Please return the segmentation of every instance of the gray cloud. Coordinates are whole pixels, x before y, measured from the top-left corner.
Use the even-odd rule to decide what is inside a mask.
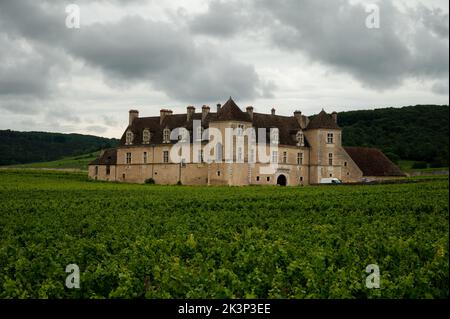
[[[246,30],[248,26],[250,26],[252,15],[247,9],[243,2],[229,1],[217,0],[209,1],[209,7],[207,12],[191,17],[187,17],[187,22],[193,33],[227,37],[232,36],[241,31]]]
[[[396,88],[409,78],[443,78],[448,76],[448,15],[439,9],[430,9],[422,5],[407,10],[403,13],[389,1],[382,0],[377,2],[380,8],[381,29],[369,29],[364,25],[368,14],[363,4],[352,4],[347,0],[326,1],[306,0],[286,0],[282,1],[260,0],[237,0],[225,3],[218,0],[210,2],[208,11],[190,19],[191,29],[197,33],[206,34],[216,37],[229,37],[248,28],[256,30],[267,29],[271,35],[270,43],[274,44],[283,51],[298,52],[308,57],[310,61],[324,64],[336,71],[350,74],[365,86],[378,90]],[[246,19],[242,19],[244,9],[253,14]],[[241,8],[233,11],[232,8]]]
[[[232,56],[223,53],[211,43],[197,44],[190,33],[169,23],[147,20],[137,16],[127,17],[117,22],[85,26],[77,30],[68,30],[61,24],[65,21],[61,18],[62,7],[51,6],[48,10],[32,1],[19,1],[20,4],[2,5],[3,19],[2,25],[15,35],[61,48],[69,55],[85,61],[92,66],[103,71],[106,84],[129,84],[146,82],[153,87],[164,92],[170,97],[186,102],[213,102],[219,97],[234,95],[246,99],[250,99],[271,93],[259,77],[254,67],[234,60]]]

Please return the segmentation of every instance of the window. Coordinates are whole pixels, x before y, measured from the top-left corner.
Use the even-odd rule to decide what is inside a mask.
[[[144,152],[143,155],[143,163],[146,164],[147,164],[148,158],[147,152]]]
[[[329,144],[333,144],[334,140],[334,136],[333,133],[328,133],[327,136],[327,143]]]
[[[110,175],[110,165],[107,165],[106,168],[106,175]]]
[[[238,136],[242,136],[244,131],[244,125],[240,124],[238,124],[237,130],[237,134]]]
[[[170,129],[167,128],[163,130],[163,143],[170,143]]]
[[[198,141],[202,141],[202,137],[203,129],[201,126],[198,126],[197,129],[196,140]]]
[[[267,177],[267,182],[270,182],[270,177]]]
[[[277,151],[273,151],[272,154],[272,163],[278,163],[278,153]]]
[[[125,180],[126,176],[124,173],[122,176],[123,180]]]
[[[219,171],[217,171],[217,176],[221,177],[219,176],[221,176],[221,172]]]
[[[298,131],[296,135],[297,145],[297,146],[302,147],[304,146],[304,135],[302,131]]]
[[[286,164],[287,162],[287,152],[283,152],[283,163]]]
[[[303,181],[303,177],[301,175],[300,179],[301,183]]]
[[[126,164],[131,164],[132,159],[131,154],[132,153],[126,153]]]
[[[328,158],[329,165],[332,166],[333,164],[333,153],[329,153]]]
[[[250,163],[254,163],[256,162],[255,153],[255,149],[251,148],[250,151]]]
[[[203,150],[198,150],[197,158],[198,162],[202,163],[203,161]]]
[[[187,159],[183,158],[181,160],[181,167],[184,168],[188,165],[186,165],[186,160]]]
[[[303,165],[303,153],[297,153],[297,165]]]
[[[169,151],[163,151],[163,161],[164,163],[168,163],[169,161]]]
[[[151,134],[149,130],[150,129],[144,129],[143,131],[142,140],[143,144],[149,144],[151,139]]]
[[[272,144],[278,144],[279,142],[279,133],[278,128],[272,128],[270,131],[270,140]]]
[[[98,170],[99,172],[98,166],[95,166],[95,175],[98,175]]]
[[[126,145],[131,145],[133,143],[134,135],[132,131],[127,131],[126,136]]]
[[[256,176],[256,181],[260,181],[260,177],[258,176]]]
[[[239,162],[239,163],[243,162],[243,160],[242,147],[239,147],[238,150],[237,162]]]
[[[217,162],[221,162],[222,160],[222,145],[221,143],[217,143],[216,146],[216,150],[215,154],[216,156],[216,160]]]
[[[347,166],[347,162],[345,160],[344,165],[346,168]]]

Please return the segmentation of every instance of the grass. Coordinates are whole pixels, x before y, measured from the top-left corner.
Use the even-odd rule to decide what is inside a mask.
[[[434,168],[430,167],[419,169],[413,168],[415,161],[407,160],[400,160],[397,165],[398,165],[401,170],[405,172],[425,172],[423,173],[429,172],[431,173],[436,171],[440,171],[447,170],[447,172],[449,168],[448,167]]]
[[[42,169],[60,169],[77,170],[88,171],[88,164],[98,157],[99,152],[92,153],[70,157],[69,157],[54,161],[36,163],[24,164],[9,166],[11,168],[20,168],[25,169],[23,168]]]

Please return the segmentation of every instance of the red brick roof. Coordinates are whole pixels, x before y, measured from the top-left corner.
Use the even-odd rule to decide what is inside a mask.
[[[345,150],[356,164],[360,168],[363,173],[363,176],[405,176],[405,174],[393,163],[379,150],[374,148],[354,147],[344,147]]]

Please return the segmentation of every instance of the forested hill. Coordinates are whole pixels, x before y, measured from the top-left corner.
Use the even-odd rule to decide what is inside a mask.
[[[67,134],[40,132],[22,132],[7,130],[0,130],[0,165],[8,165],[28,163],[51,161],[65,157],[85,154],[105,148],[113,147],[118,144],[118,140],[87,135],[75,134]]]
[[[389,108],[370,110],[342,112],[338,114],[338,123],[343,129],[343,145],[348,146],[361,146],[376,147],[380,149],[389,157],[396,162],[398,159],[420,161],[424,161],[435,167],[448,166],[448,157],[449,107],[434,105],[419,105],[399,108]]]

